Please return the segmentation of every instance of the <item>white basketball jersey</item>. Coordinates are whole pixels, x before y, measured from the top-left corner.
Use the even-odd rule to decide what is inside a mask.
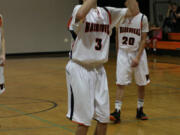
[[[78,10],[80,7],[80,5],[77,5],[73,11],[72,22],[70,29],[74,29],[77,34],[75,41],[72,46],[72,60],[85,64],[98,64],[105,63],[108,59],[109,48],[110,38],[110,27],[111,21],[110,16],[107,11],[103,8],[98,7],[95,9],[91,9],[83,21],[76,24],[75,21],[76,14]]]
[[[2,48],[1,38],[2,34],[2,16],[0,14],[0,55],[2,51]]]
[[[0,27],[0,55],[2,51],[2,47],[1,38],[2,34],[1,29]]]
[[[119,48],[128,51],[134,51],[138,50],[141,40],[141,33],[143,32],[147,32],[149,31],[148,26],[147,18],[144,14],[144,17],[143,14],[139,13],[139,14],[132,18],[129,18],[125,19],[123,23],[119,26],[118,26],[117,30],[118,36],[118,40]],[[142,17],[143,15],[143,19]]]

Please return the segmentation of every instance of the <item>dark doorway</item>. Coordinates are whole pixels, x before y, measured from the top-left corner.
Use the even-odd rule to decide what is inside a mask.
[[[149,0],[136,0],[140,2],[139,3],[140,11],[144,14],[149,18],[150,18],[150,12],[149,8],[150,8],[149,4]]]

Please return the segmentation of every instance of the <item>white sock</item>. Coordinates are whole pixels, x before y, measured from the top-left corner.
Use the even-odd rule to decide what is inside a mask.
[[[142,107],[143,107],[144,103],[144,99],[138,99],[137,103],[137,107],[138,109]]]
[[[120,111],[122,106],[122,101],[116,100],[115,103],[115,109],[118,111]]]

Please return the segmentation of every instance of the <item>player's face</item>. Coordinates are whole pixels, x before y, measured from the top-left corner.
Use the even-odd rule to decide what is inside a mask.
[[[129,6],[129,2],[131,1],[127,0],[125,2],[125,6],[128,7]],[[136,2],[137,4],[137,1]]]
[[[79,0],[79,4],[82,4],[86,1],[88,0]],[[97,4],[95,4],[94,6],[96,9],[97,5]]]

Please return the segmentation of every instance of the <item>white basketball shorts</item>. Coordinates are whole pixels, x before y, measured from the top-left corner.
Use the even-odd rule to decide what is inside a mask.
[[[2,66],[0,66],[0,94],[1,94],[5,91],[5,87],[4,82],[5,84],[4,77],[4,67]]]
[[[66,67],[66,74],[68,93],[68,111],[67,116],[68,118],[76,123],[81,124],[86,126],[90,126],[91,124],[91,120],[94,119],[102,123],[108,123],[109,121],[109,113],[110,115],[109,106],[109,94],[108,89],[107,78],[105,70],[103,66],[102,65],[98,67],[94,68],[91,68],[85,67],[76,63],[72,61],[69,61]]]
[[[131,83],[132,81],[132,76],[134,75],[136,83],[139,86],[144,86],[148,84],[150,82],[149,77],[149,73],[147,60],[147,56],[145,50],[144,50],[142,55],[138,66],[134,68],[132,66],[131,68],[132,59],[136,57],[137,53],[138,52],[128,52],[121,49],[119,49],[117,58],[116,75],[117,81],[116,79],[116,84],[123,85],[127,85]]]

